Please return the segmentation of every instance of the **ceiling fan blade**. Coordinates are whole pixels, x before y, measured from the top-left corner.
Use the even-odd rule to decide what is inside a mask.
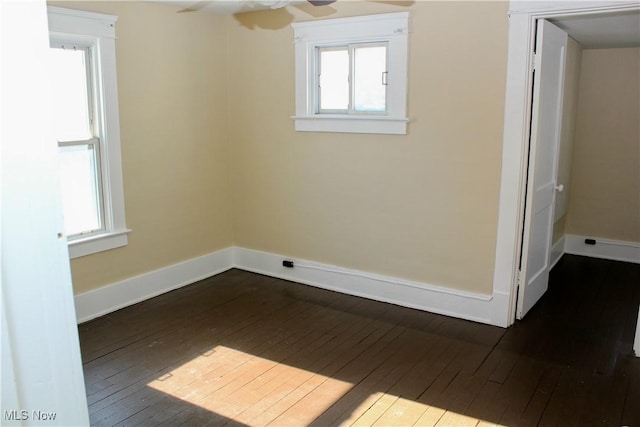
[[[408,7],[412,6],[417,2],[414,0],[369,0],[372,2],[381,3],[391,5],[404,7]]]
[[[214,1],[212,0],[204,0],[193,3],[192,5],[191,5],[183,9],[177,11],[177,13],[185,13],[198,11],[206,7]]]
[[[251,30],[258,28],[276,30],[284,28],[293,22],[294,16],[286,10],[286,7],[277,9],[248,12],[240,12],[233,15],[235,20],[242,26]]]
[[[307,0],[308,2],[314,6],[325,6],[336,2],[338,0]]]
[[[315,7],[309,3],[292,4],[292,6],[301,11],[313,17],[318,18],[329,16],[337,12],[337,10],[329,6],[321,7]]]

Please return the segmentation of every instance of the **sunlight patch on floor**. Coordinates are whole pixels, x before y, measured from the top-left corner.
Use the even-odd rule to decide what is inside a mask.
[[[340,423],[341,426],[376,426],[380,427],[389,426],[480,426],[486,427],[499,425],[491,423],[476,418],[419,402],[380,392],[372,394],[353,410],[350,416]]]
[[[223,346],[217,346],[148,383],[149,387],[207,410],[248,425],[266,425],[291,426],[308,425],[354,388],[353,384],[307,370],[288,365]],[[405,426],[409,425],[428,426],[496,426],[491,423],[445,409],[382,392],[372,392],[356,407],[339,420],[341,426]]]
[[[310,423],[352,388],[353,384],[316,373],[263,358],[224,346],[217,346],[150,382],[148,386],[154,389],[234,420],[255,425],[265,424],[277,419],[277,424],[284,425],[292,423],[298,425]]]

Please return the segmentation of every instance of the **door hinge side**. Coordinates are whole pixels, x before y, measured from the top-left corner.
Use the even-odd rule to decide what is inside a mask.
[[[538,52],[534,52],[533,54],[532,63],[532,71],[535,71],[539,69],[539,65],[540,55]]]
[[[516,293],[515,300],[515,317],[520,320],[523,317],[522,308],[520,304],[520,293],[524,291],[521,288],[521,271],[519,268],[517,271],[516,278],[515,295]]]

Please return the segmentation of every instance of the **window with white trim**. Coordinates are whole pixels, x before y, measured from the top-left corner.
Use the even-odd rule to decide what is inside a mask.
[[[386,55],[387,43],[363,43],[342,46],[317,48],[318,75],[317,86],[317,113],[358,114],[385,114],[387,109],[386,101],[387,71]]]
[[[408,51],[408,12],[312,21],[293,24],[295,39],[296,112],[294,118],[296,131],[314,131],[391,134],[406,134],[408,120],[406,116]]]
[[[125,225],[121,162],[115,55],[115,24],[117,17],[54,7],[48,7],[50,46],[47,68],[50,76],[52,100],[52,121],[58,148],[58,156],[65,228],[71,259],[126,245],[128,230]]]

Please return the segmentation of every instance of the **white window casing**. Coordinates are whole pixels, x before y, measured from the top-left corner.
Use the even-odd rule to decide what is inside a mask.
[[[94,92],[98,99],[95,100],[98,133],[100,160],[99,169],[102,183],[103,229],[99,232],[77,237],[69,240],[69,251],[71,259],[127,245],[127,235],[131,230],[126,228],[120,142],[120,133],[117,88],[115,40],[115,28],[116,16],[74,10],[49,6],[48,11],[49,34],[52,43],[75,43],[90,47],[92,54],[92,65],[95,73],[92,83],[96,85]]]
[[[296,109],[294,118],[296,131],[340,132],[353,133],[406,134],[408,121],[407,114],[408,56],[408,12],[393,13],[293,23],[295,47],[295,83]],[[386,101],[386,111],[381,114],[330,114],[318,111],[317,87],[318,81],[318,49],[339,46],[368,43],[382,43],[387,46]]]

